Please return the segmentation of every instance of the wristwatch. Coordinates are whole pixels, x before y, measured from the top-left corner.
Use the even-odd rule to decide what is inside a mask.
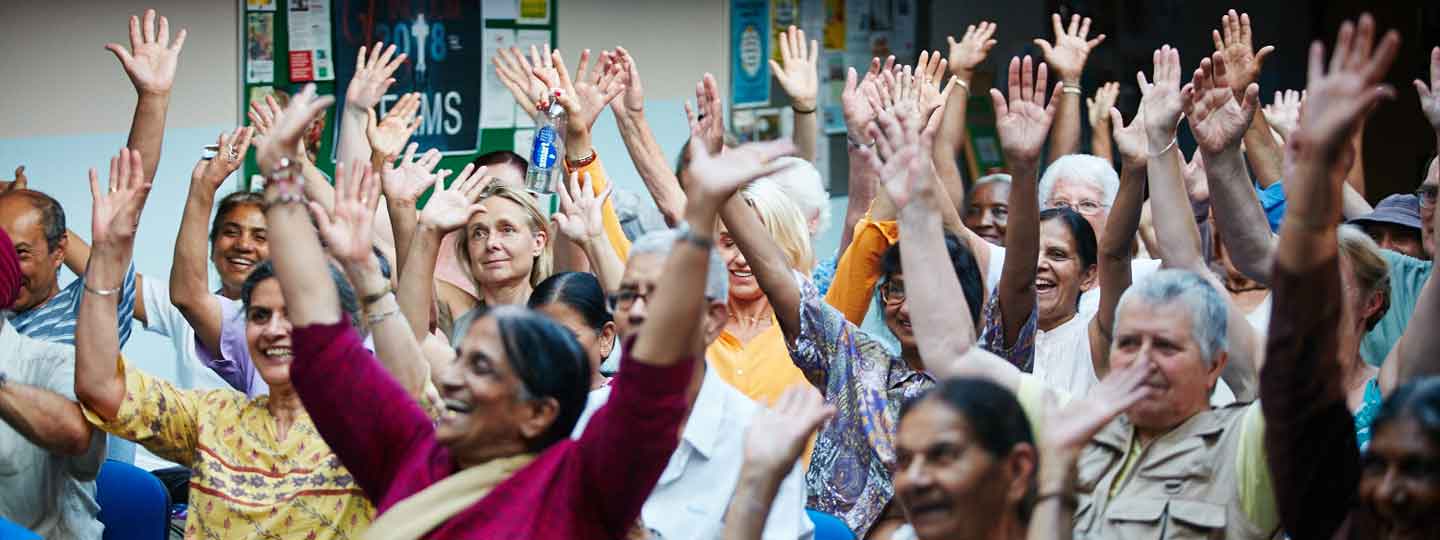
[[[714,239],[702,237],[694,233],[689,223],[682,220],[675,229],[678,234],[677,240],[689,243],[701,249],[707,250],[713,247],[714,243]]]

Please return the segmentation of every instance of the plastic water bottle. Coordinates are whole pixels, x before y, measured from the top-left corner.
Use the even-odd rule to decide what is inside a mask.
[[[558,161],[559,156],[564,153],[564,142],[562,137],[565,109],[552,97],[547,108],[543,111],[538,120],[539,126],[535,133],[530,156],[530,162],[526,176],[526,186],[529,191],[539,194],[549,194],[555,191],[556,176],[561,173]],[[560,94],[557,90],[555,98]]]

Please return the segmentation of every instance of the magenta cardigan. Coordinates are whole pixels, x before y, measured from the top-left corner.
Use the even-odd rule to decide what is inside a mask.
[[[536,539],[621,538],[631,528],[678,443],[678,432],[687,408],[684,392],[694,369],[694,358],[686,358],[669,367],[658,367],[631,360],[628,345],[622,363],[624,376],[616,379],[610,401],[598,410],[580,440],[564,439],[554,444],[472,506],[430,532],[426,538],[531,538]],[[359,335],[345,320],[335,324],[294,328],[294,361],[290,371],[294,387],[321,434],[381,514],[400,501],[457,471],[448,449],[436,442],[433,424],[416,402],[362,345]]]

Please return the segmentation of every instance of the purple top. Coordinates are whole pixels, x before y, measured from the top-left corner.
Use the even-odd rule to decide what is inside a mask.
[[[245,393],[247,397],[252,398],[269,393],[268,385],[260,378],[251,358],[246,338],[246,322],[240,301],[227,298],[218,294],[213,294],[221,309],[220,351],[218,356],[203,346],[196,346],[197,358],[235,389]]]
[[[621,375],[615,379],[610,400],[595,414],[580,439],[565,438],[555,443],[477,502],[426,535],[430,539],[469,538],[525,538],[540,539],[621,538],[633,525],[679,442],[679,429],[687,410],[685,391],[694,367],[694,358],[684,358],[671,366],[656,366],[632,361],[633,341],[623,348]],[[458,471],[449,449],[437,442],[430,418],[363,345],[356,331],[344,320],[333,324],[296,327],[293,331],[295,360],[290,369],[292,383],[321,435],[382,514],[399,502]]]

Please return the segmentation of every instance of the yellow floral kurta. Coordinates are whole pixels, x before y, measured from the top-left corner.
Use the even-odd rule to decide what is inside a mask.
[[[373,520],[374,508],[321,437],[307,414],[301,413],[282,441],[277,437],[276,420],[266,407],[268,396],[247,399],[244,394],[231,390],[182,390],[137,369],[125,369],[123,358],[116,367],[124,372],[127,393],[114,422],[105,422],[91,411],[84,411],[88,420],[102,430],[139,443],[158,456],[191,468],[187,538],[249,539],[254,538],[323,540],[356,538]]]

